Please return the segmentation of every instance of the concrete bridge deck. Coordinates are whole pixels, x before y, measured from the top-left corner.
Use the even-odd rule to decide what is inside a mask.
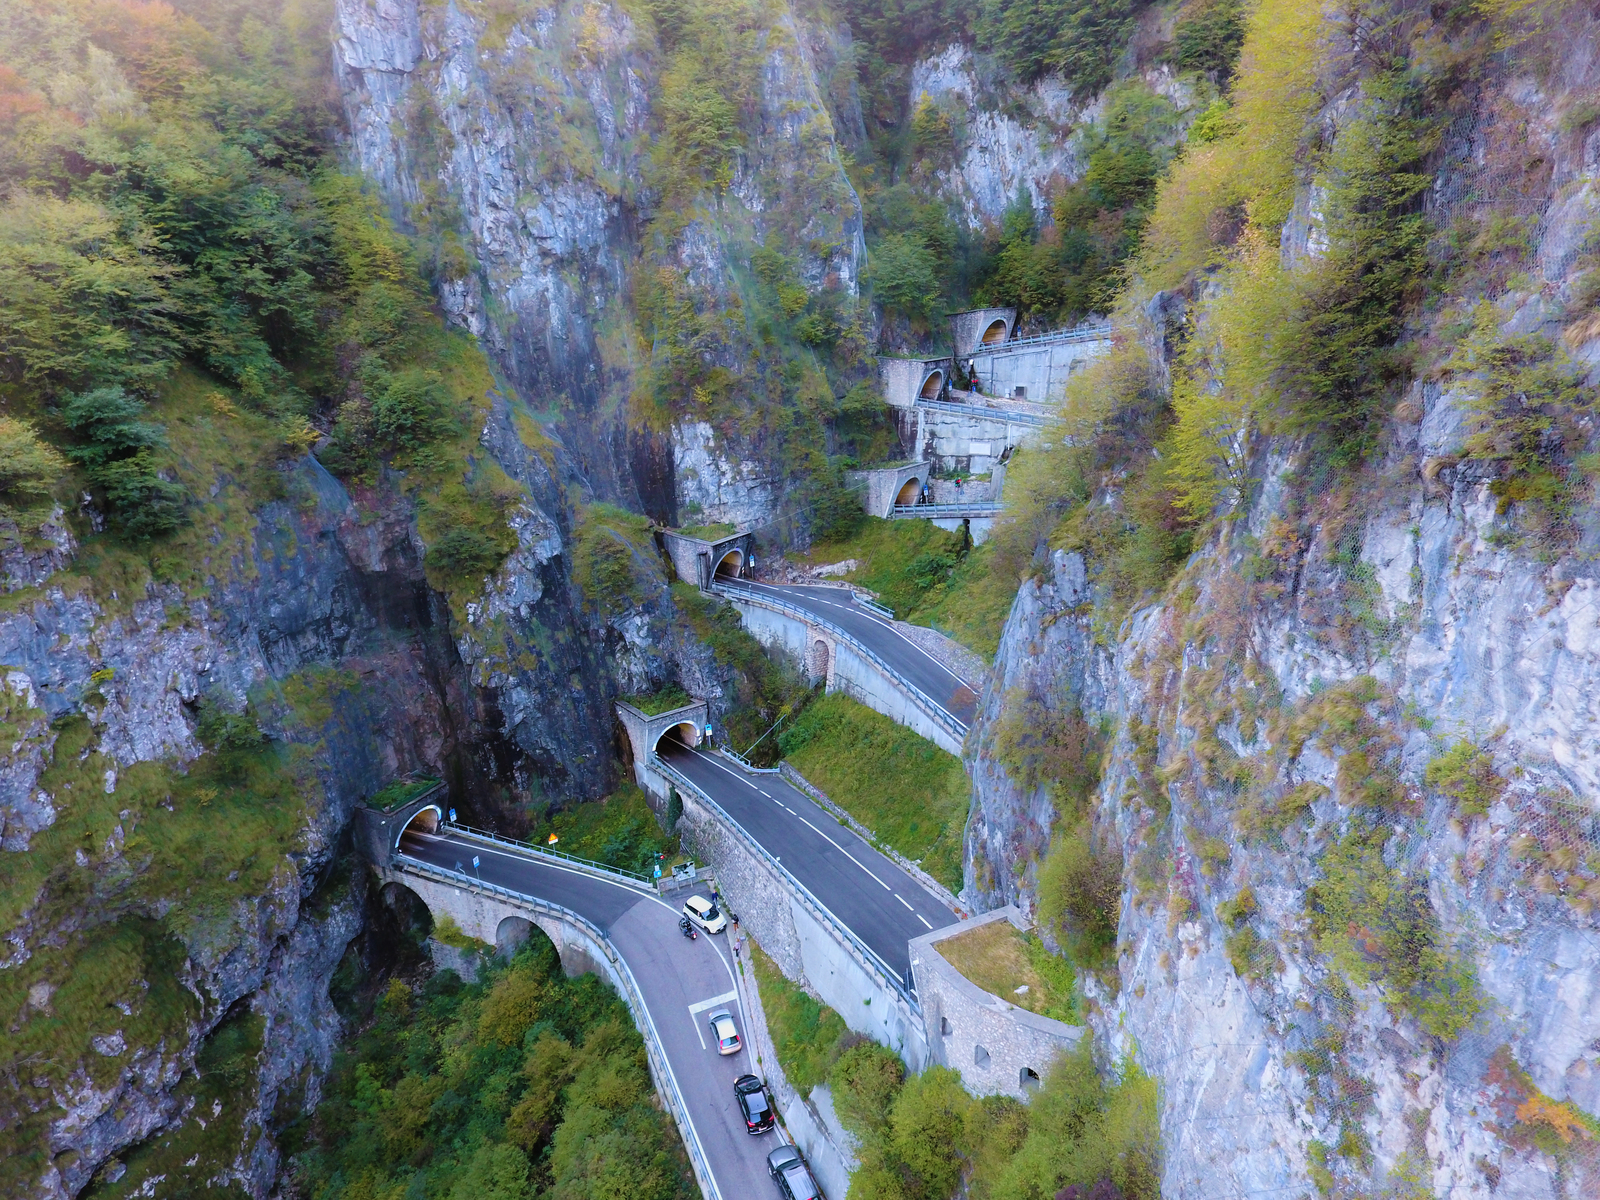
[[[1004,504],[996,501],[981,501],[970,503],[895,505],[890,514],[890,519],[921,519],[940,520],[970,518],[997,518],[1004,512]]]
[[[778,1132],[752,1139],[746,1132],[731,1087],[736,1076],[749,1072],[764,1074],[751,1048],[724,1058],[707,1039],[704,1022],[711,1010],[725,1006],[734,1012],[741,1031],[751,1041],[727,937],[703,935],[691,943],[677,929],[678,910],[644,889],[512,848],[503,848],[447,830],[435,834],[406,831],[390,873],[395,881],[418,889],[427,884],[407,874],[408,860],[454,873],[464,867],[467,878],[457,891],[470,891],[473,877],[493,887],[569,909],[594,926],[610,942],[636,986],[648,1019],[665,1059],[669,1087],[681,1098],[685,1137],[694,1158],[697,1148],[707,1175],[701,1185],[709,1200],[768,1195],[772,1186],[765,1168],[765,1155],[779,1144]],[[470,865],[475,855],[481,863],[476,870]]]

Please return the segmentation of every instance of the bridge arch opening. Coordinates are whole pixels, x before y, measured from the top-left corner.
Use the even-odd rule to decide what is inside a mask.
[[[912,477],[899,489],[894,502],[896,506],[906,506],[915,504],[922,488],[922,481],[916,477]]]
[[[829,670],[830,652],[828,644],[820,638],[813,640],[808,650],[806,662],[808,676],[813,680],[826,678]]]
[[[667,747],[694,747],[698,745],[701,737],[701,730],[695,722],[683,721],[670,726],[657,737],[655,744],[652,748],[654,753],[659,753],[664,743]]]
[[[941,391],[945,376],[943,370],[933,370],[924,380],[919,392],[919,398],[930,400],[937,398]]]
[[[497,952],[501,957],[510,958],[530,937],[534,928],[533,922],[525,918],[517,916],[508,916],[501,920],[496,928],[495,943]]]
[[[1038,1090],[1041,1085],[1041,1080],[1039,1075],[1033,1068],[1024,1066],[1019,1070],[1019,1086],[1026,1093],[1030,1094]]]
[[[737,578],[742,568],[744,560],[744,555],[742,550],[736,548],[726,552],[719,561],[714,572],[715,579],[728,579]]]
[[[430,804],[423,807],[408,820],[398,833],[395,844],[397,848],[409,833],[436,833],[445,816],[439,806]]]
[[[982,345],[993,345],[1001,343],[1007,340],[1008,332],[1007,322],[1003,319],[996,319],[987,327],[980,340]]]

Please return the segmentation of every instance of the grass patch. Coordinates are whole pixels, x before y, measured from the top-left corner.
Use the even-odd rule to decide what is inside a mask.
[[[960,760],[913,732],[842,694],[823,696],[804,709],[778,739],[783,755],[806,777],[871,830],[885,844],[914,861],[952,891],[962,885],[962,840],[972,791]]]
[[[997,650],[1000,634],[1021,581],[997,567],[992,546],[967,547],[962,534],[943,531],[927,521],[867,519],[856,535],[847,540],[815,544],[799,561],[807,565],[823,565],[854,558],[862,565],[844,578],[872,591],[903,620],[937,629],[990,661]]]
[[[439,780],[432,778],[395,780],[374,794],[367,802],[370,807],[387,812],[403,807],[438,784]]]
[[[623,700],[651,717],[693,703],[693,698],[677,684],[669,684],[650,695],[626,696]]]
[[[582,803],[544,816],[535,827],[529,839],[544,846],[553,833],[559,840],[549,848],[625,870],[648,874],[661,853],[670,859],[678,853],[678,838],[663,833],[642,792],[635,784],[625,782],[616,792],[604,799]]]
[[[678,528],[672,531],[686,537],[711,542],[724,538],[734,536],[737,532],[737,527],[731,522],[719,522]]]
[[[1023,933],[1006,920],[998,920],[936,944],[937,951],[968,980],[988,992],[1036,1014],[1073,1024],[1080,1023],[1075,993],[1075,977],[1071,966],[1065,959],[1051,954],[1036,935]],[[1019,995],[1017,988],[1025,987],[1029,990]]]
[[[750,956],[769,1030],[780,1065],[791,1085],[805,1096],[826,1079],[833,1065],[840,1055],[849,1032],[838,1013],[815,999],[781,973],[776,964],[753,940],[747,940]]]

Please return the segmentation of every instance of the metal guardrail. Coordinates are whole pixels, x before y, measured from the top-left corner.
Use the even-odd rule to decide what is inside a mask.
[[[741,585],[732,585],[727,581],[721,581],[714,586],[714,592],[727,595],[736,594],[758,604],[793,615],[807,622],[825,628],[871,662],[959,741],[965,738],[969,727],[911,682],[855,636],[827,619],[801,607]]]
[[[906,1002],[913,1012],[920,1015],[920,1005],[908,984],[895,972],[845,924],[840,920],[786,867],[757,841],[699,785],[663,759],[652,756],[651,767],[674,781],[678,786],[688,789],[719,817],[754,853],[791,886],[795,893],[822,923],[834,930],[846,946],[855,952],[865,968],[875,973]]]
[[[1023,346],[1032,346],[1050,343],[1072,343],[1090,341],[1110,340],[1115,328],[1108,324],[1078,328],[977,346],[967,354],[969,358],[1000,352]]]
[[[1016,412],[974,404],[918,398],[915,402],[915,407],[922,407],[974,417],[999,423],[1025,425],[1038,428],[1048,427],[1049,418],[1034,413]]]
[[[508,837],[455,822],[445,822],[442,827],[471,838],[514,848],[521,852],[560,860],[617,881],[654,890],[650,877],[640,873],[633,872],[544,847],[518,839]]]
[[[866,597],[856,594],[855,599],[858,604],[890,620],[896,619],[894,611],[890,608]]]
[[[433,876],[466,889],[497,895],[576,925],[592,938],[610,963],[615,967],[624,985],[625,998],[640,1025],[658,1091],[665,1099],[680,1130],[701,1190],[707,1200],[723,1200],[665,1052],[660,1036],[631,969],[602,930],[586,917],[564,906],[397,853],[394,857],[404,868],[426,877]]]
[[[761,774],[774,774],[779,773],[779,768],[760,768],[753,765],[747,758],[735,751],[724,747],[715,747],[716,752],[721,755],[732,760],[749,772]]]
[[[1005,509],[1001,502],[975,502],[964,504],[943,504],[937,503],[893,506],[890,515],[892,519],[916,518],[933,519],[975,517],[999,517]]]

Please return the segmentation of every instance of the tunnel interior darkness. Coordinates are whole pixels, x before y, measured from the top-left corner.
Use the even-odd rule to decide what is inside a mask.
[[[715,578],[737,578],[743,563],[743,552],[738,549],[733,549],[724,554],[718,563],[715,572]]]
[[[981,345],[992,345],[1004,342],[1007,337],[1007,325],[1005,321],[997,319],[991,323],[985,331],[981,339]]]
[[[902,486],[897,494],[895,501],[895,506],[906,506],[915,504],[921,489],[922,483],[920,479],[913,477]]]
[[[944,375],[943,371],[935,370],[926,377],[919,393],[921,399],[934,399],[938,397],[943,383]]]
[[[659,754],[664,745],[669,749],[677,747],[693,747],[699,744],[701,733],[699,727],[693,722],[684,721],[672,725],[658,736],[654,749]]]
[[[443,820],[442,810],[437,805],[426,805],[410,818],[397,835],[396,842],[397,847],[407,834],[414,832],[436,833]]]

